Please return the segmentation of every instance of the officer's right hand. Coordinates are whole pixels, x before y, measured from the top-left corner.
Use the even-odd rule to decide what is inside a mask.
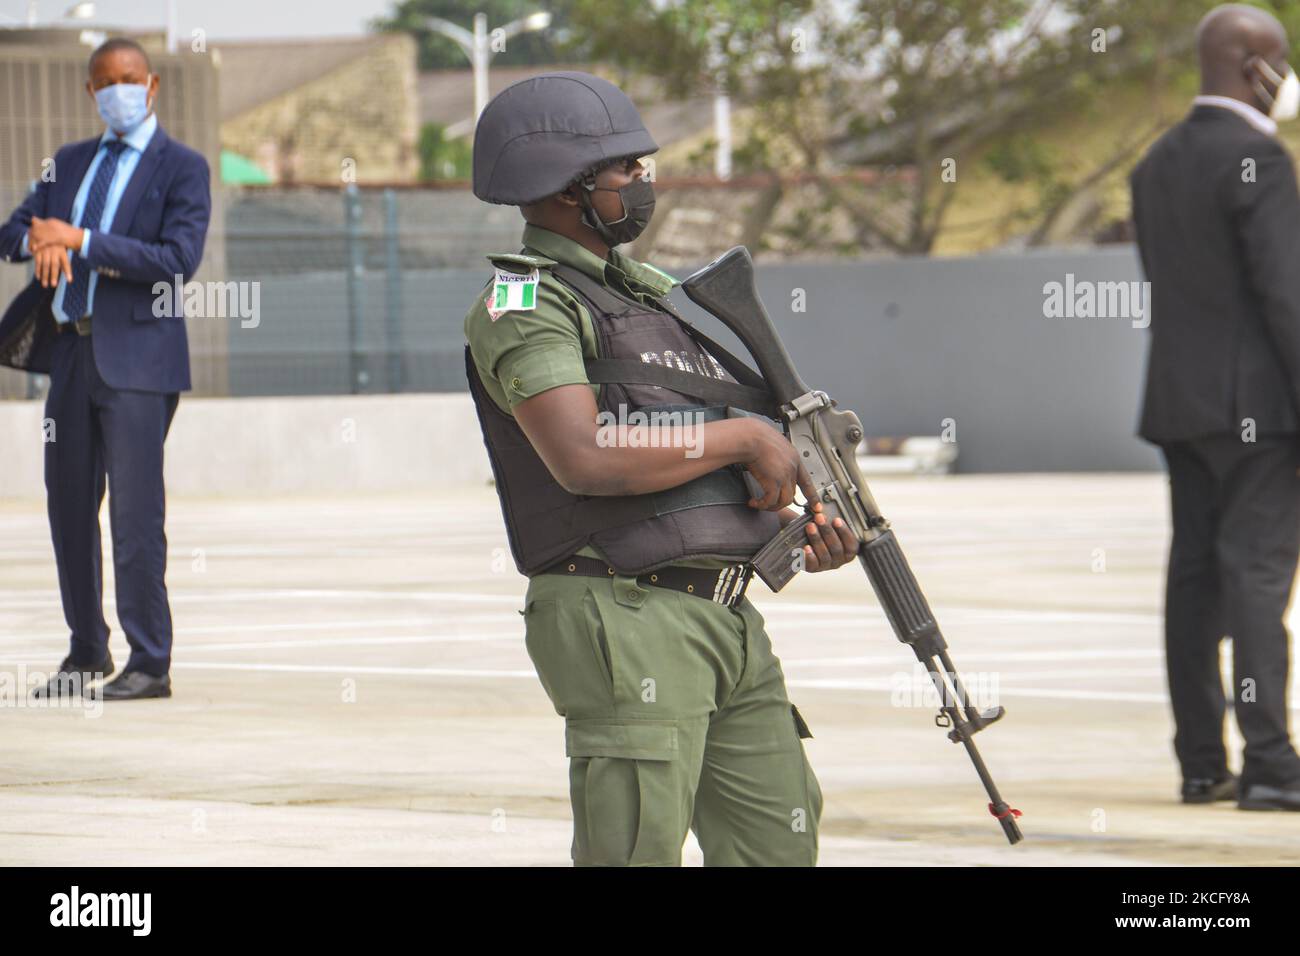
[[[797,451],[787,438],[773,427],[758,419],[744,419],[750,431],[749,437],[750,443],[746,456],[741,462],[764,490],[765,494],[761,499],[752,499],[747,503],[754,509],[779,511],[793,503],[796,486],[802,489],[806,498],[811,501],[816,499],[816,493],[810,477],[801,462]]]
[[[66,276],[70,283],[72,279],[72,272],[67,249],[63,246],[45,245],[36,250],[33,254],[35,276],[43,287],[50,288],[58,284],[60,273]]]

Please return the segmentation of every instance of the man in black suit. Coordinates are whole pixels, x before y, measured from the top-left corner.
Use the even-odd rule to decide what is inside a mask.
[[[1300,103],[1300,82],[1287,64],[1287,38],[1278,20],[1256,8],[1227,4],[1209,12],[1196,34],[1203,82],[1190,114],[1154,144],[1131,175],[1134,220],[1143,269],[1151,285],[1151,342],[1140,436],[1162,447],[1170,476],[1173,534],[1166,591],[1166,646],[1169,688],[1176,726],[1174,746],[1183,774],[1183,802],[1202,803],[1236,798],[1240,808],[1300,810],[1300,760],[1289,737],[1287,697],[1289,656],[1285,617],[1300,549],[1300,201],[1292,159],[1276,137],[1276,121],[1294,118]],[[1220,639],[1233,637],[1233,711],[1246,743],[1240,781],[1229,772],[1224,740],[1225,697],[1219,661]]]

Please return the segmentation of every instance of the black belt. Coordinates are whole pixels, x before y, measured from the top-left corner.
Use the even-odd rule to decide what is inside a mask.
[[[718,570],[673,566],[661,568],[639,575],[636,580],[641,586],[665,588],[688,594],[729,607],[736,607],[743,599],[748,584],[754,573],[750,564],[734,564]],[[618,572],[605,562],[594,558],[574,555],[551,566],[539,573],[606,578],[614,577]]]
[[[62,334],[70,334],[74,332],[81,336],[89,336],[91,333],[91,315],[87,315],[77,320],[57,324],[58,331]]]

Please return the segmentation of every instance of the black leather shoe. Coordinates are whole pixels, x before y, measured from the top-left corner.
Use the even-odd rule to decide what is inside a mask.
[[[1238,808],[1244,810],[1262,810],[1300,811],[1300,781],[1284,786],[1277,786],[1254,784],[1245,788],[1238,803]]]
[[[1237,799],[1239,794],[1239,783],[1236,775],[1229,773],[1226,777],[1217,779],[1201,778],[1189,778],[1184,780],[1182,787],[1182,802],[1188,804],[1204,804]]]
[[[139,671],[126,671],[99,689],[99,696],[105,700],[126,700],[171,697],[170,675],[158,677]]]
[[[71,657],[65,658],[61,663],[57,671],[43,687],[36,688],[32,693],[33,699],[41,699],[83,696],[93,681],[107,678],[114,670],[111,654],[106,649],[104,660],[93,664],[79,664],[72,661]]]

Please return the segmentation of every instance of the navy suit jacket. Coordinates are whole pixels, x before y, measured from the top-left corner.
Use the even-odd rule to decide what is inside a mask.
[[[173,284],[178,273],[187,282],[195,273],[201,260],[211,208],[208,164],[202,155],[167,136],[160,124],[140,159],[119,204],[109,232],[94,231],[85,262],[99,273],[93,305],[93,353],[102,380],[113,388],[169,393],[191,388],[187,338],[184,321],[173,300],[170,317],[155,316],[155,282]],[[53,182],[42,180],[0,228],[0,258],[12,262],[25,261],[21,244],[33,217],[71,220],[74,199],[101,142],[98,137],[60,147],[55,156]],[[55,292],[33,280],[13,301],[0,319],[0,364],[35,372],[49,372],[51,348],[58,332],[50,306]]]

